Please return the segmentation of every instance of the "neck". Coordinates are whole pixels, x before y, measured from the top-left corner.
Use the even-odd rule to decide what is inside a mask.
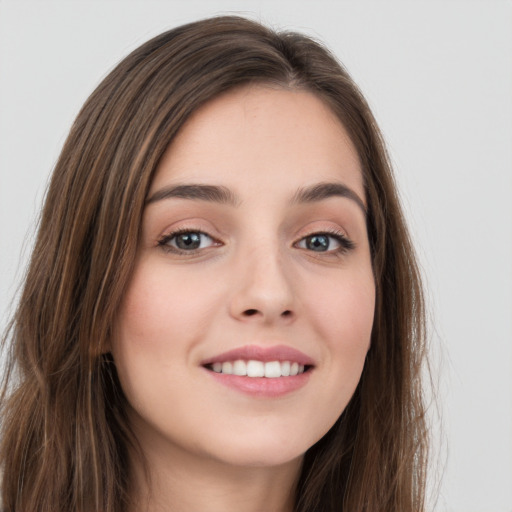
[[[236,512],[269,512],[293,512],[297,482],[300,474],[302,457],[277,466],[249,467],[226,464],[217,460],[191,457],[190,453],[184,454],[175,448],[166,452],[145,452],[145,463],[132,456],[132,489],[134,493],[133,512]]]

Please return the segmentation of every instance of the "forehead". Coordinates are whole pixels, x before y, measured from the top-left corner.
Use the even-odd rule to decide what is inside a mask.
[[[345,128],[325,102],[311,92],[254,85],[230,91],[216,98],[197,110],[184,125],[165,153],[158,167],[151,190],[173,183],[188,182],[218,182],[238,187],[251,182],[253,191],[278,187],[284,182],[290,185],[305,186],[324,181],[339,181],[352,188],[364,200],[363,180],[357,152]]]

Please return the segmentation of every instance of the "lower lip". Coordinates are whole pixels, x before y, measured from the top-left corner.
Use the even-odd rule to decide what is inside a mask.
[[[297,390],[306,385],[311,374],[311,370],[295,376],[272,378],[239,376],[219,373],[205,369],[211,376],[220,383],[228,387],[252,396],[272,398],[283,396]]]

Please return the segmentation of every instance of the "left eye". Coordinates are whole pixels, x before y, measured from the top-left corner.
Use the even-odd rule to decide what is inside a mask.
[[[308,236],[302,239],[297,243],[297,247],[316,252],[322,252],[333,251],[341,249],[348,249],[349,241],[340,235],[335,235],[324,233],[317,233]]]
[[[172,234],[172,233],[159,242],[160,245],[184,251],[191,251],[208,247],[214,245],[214,241],[208,234],[198,231],[184,231]]]

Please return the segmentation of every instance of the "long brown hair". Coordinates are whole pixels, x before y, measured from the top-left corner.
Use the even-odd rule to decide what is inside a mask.
[[[134,264],[145,198],[160,157],[188,117],[205,102],[234,87],[252,83],[269,83],[279,87],[311,91],[327,103],[345,126],[358,152],[363,171],[368,207],[367,226],[376,285],[376,309],[371,344],[361,379],[350,404],[329,432],[306,453],[297,492],[296,512],[372,511],[417,512],[424,509],[427,439],[421,381],[421,367],[425,352],[424,307],[420,279],[382,138],[369,107],[347,72],[321,44],[296,33],[278,33],[241,17],[218,17],[178,27],[150,40],[125,58],[103,81],[86,102],[73,125],[53,173],[40,220],[39,230],[19,304],[5,340],[10,346],[10,359],[3,386],[0,463],[3,468],[2,505],[4,512],[81,511],[120,512],[128,507],[127,446],[135,443],[125,416],[125,403],[111,356],[105,353],[117,309]]]

